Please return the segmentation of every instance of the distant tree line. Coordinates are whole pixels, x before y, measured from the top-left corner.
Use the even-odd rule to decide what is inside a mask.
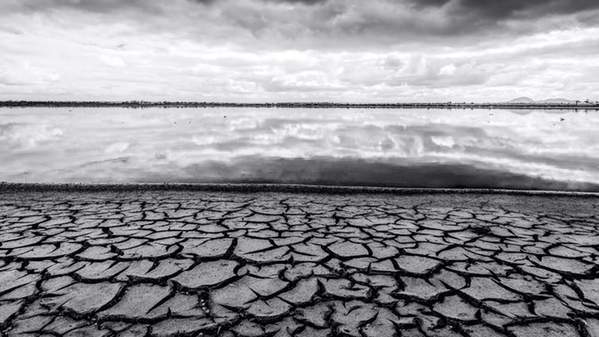
[[[346,103],[324,102],[291,102],[269,103],[247,103],[213,102],[173,101],[38,101],[11,100],[7,101],[0,101],[0,107],[79,107],[83,108],[104,107],[143,108],[161,107],[166,108],[202,108],[225,107],[270,108],[358,108],[373,109],[377,108],[432,109],[545,109],[566,109],[599,110],[599,102],[594,102],[589,100],[572,103],[478,103],[456,102],[432,103]]]

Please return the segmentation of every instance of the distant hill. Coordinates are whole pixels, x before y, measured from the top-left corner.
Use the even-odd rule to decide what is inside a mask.
[[[536,102],[532,99],[528,97],[518,97],[507,102],[505,103],[518,104],[532,104]]]
[[[527,97],[519,97],[517,98],[516,98],[506,102],[506,103],[513,104],[576,104],[576,101],[562,98],[552,98],[541,100],[535,100],[531,98]]]

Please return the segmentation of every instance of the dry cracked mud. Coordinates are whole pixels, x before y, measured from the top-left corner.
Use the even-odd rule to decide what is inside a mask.
[[[333,195],[266,193],[144,192],[110,193],[15,192],[0,194],[0,336],[378,336],[437,337],[460,336],[483,337],[503,336],[516,337],[599,337],[599,198],[451,194],[403,196],[379,195]]]

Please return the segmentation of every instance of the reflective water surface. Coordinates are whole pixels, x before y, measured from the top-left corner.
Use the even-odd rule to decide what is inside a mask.
[[[255,182],[432,187],[488,187],[599,190],[599,112],[567,111],[345,109],[266,109],[232,108],[182,109],[58,108],[1,108],[0,113],[0,181],[22,182],[69,183]]]

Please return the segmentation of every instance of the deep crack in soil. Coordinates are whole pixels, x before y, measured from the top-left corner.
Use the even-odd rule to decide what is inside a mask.
[[[47,192],[12,192],[0,194],[0,336],[391,336],[430,337],[463,336],[482,337],[503,336],[516,337],[599,337],[599,198],[448,194],[403,196],[260,193],[155,192],[83,193]]]

